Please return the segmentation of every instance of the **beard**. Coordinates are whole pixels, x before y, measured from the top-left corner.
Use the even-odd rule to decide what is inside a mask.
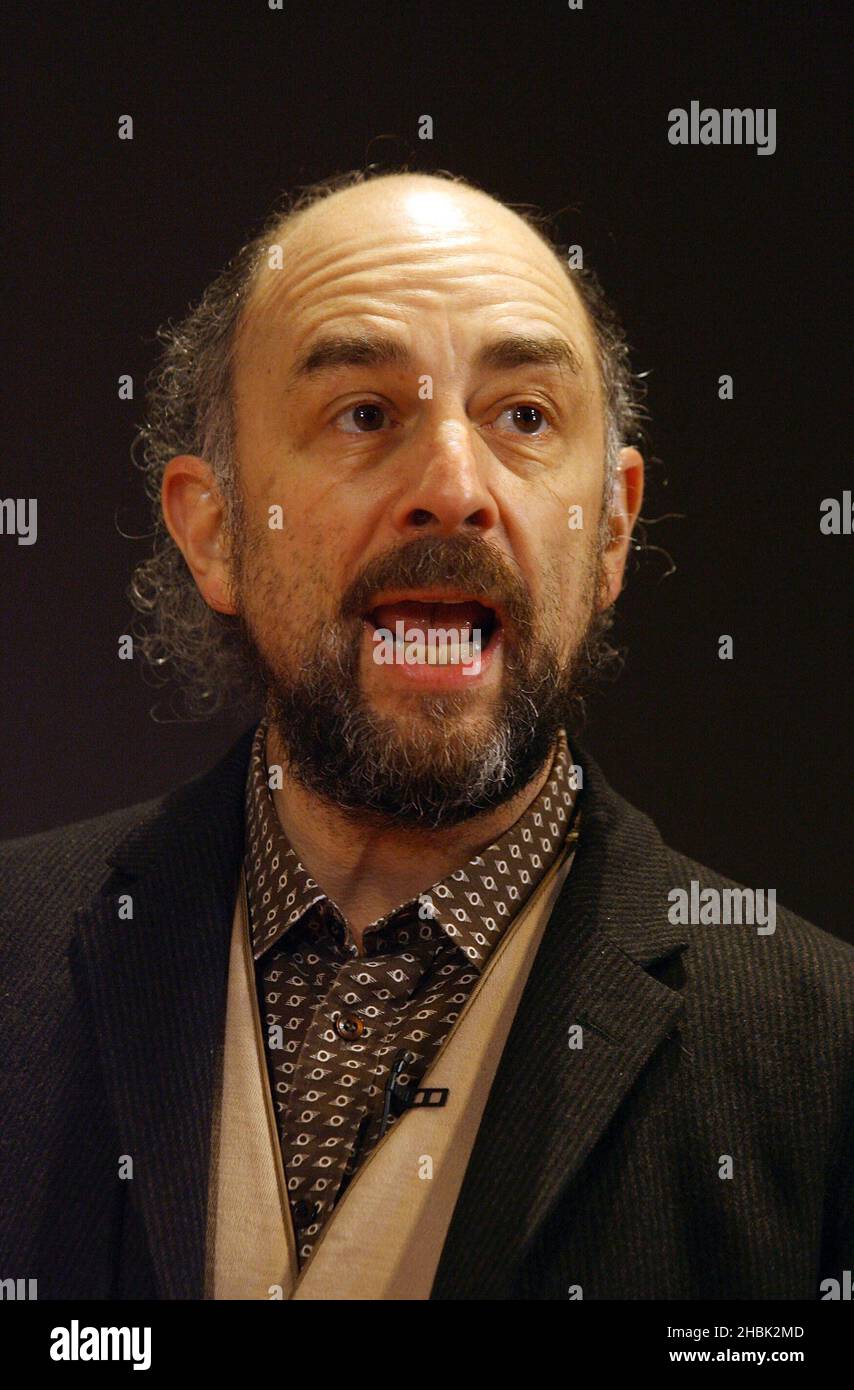
[[[238,561],[236,591],[239,641],[290,772],[305,787],[344,813],[400,828],[438,829],[452,826],[510,800],[534,779],[551,753],[560,727],[573,734],[582,725],[587,695],[614,653],[604,640],[612,620],[611,609],[599,611],[604,551],[601,530],[594,553],[585,558],[569,654],[561,658],[556,638],[537,618],[527,585],[505,554],[489,542],[467,536],[418,538],[373,560],[343,595],[338,616],[316,627],[312,647],[296,662],[263,646],[249,616],[249,579],[243,554]],[[410,694],[397,714],[379,712],[362,690],[360,672],[364,616],[373,595],[383,589],[411,590],[440,586],[488,598],[502,608],[503,628],[501,687],[491,708],[475,713],[470,693]],[[275,595],[275,582],[264,577],[251,591]],[[557,628],[559,609],[555,584],[550,605]]]

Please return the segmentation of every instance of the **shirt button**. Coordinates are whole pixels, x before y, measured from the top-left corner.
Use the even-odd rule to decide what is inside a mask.
[[[352,1013],[345,1013],[339,1015],[335,1022],[335,1029],[339,1036],[347,1040],[352,1040],[361,1036],[364,1032],[365,1022],[359,1015]]]
[[[318,1213],[318,1204],[304,1198],[297,1201],[293,1207],[293,1212],[294,1218],[298,1226],[305,1227],[309,1225],[314,1219]]]

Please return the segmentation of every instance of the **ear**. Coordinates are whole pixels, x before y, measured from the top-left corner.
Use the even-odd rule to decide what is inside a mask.
[[[230,571],[225,540],[224,506],[211,468],[202,458],[182,454],[172,458],[165,468],[161,490],[161,505],[166,526],[185,559],[201,595],[210,608],[223,613],[234,614],[236,609],[231,596]]]
[[[638,450],[632,447],[620,449],[618,466],[613,481],[610,499],[610,536],[604,559],[604,581],[601,608],[606,608],[615,603],[623,587],[624,575],[631,536],[642,505],[644,482],[644,461]]]

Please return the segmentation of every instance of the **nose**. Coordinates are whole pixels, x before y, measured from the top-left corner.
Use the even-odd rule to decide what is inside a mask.
[[[450,535],[462,529],[486,533],[497,525],[499,515],[496,503],[487,485],[484,469],[476,457],[476,441],[472,438],[470,424],[460,421],[446,421],[418,443],[411,458],[405,489],[395,505],[394,526],[399,533],[409,536],[414,532]]]

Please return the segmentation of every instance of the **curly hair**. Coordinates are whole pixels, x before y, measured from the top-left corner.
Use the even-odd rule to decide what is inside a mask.
[[[135,568],[128,595],[137,615],[132,627],[136,647],[155,685],[173,681],[184,697],[186,718],[201,719],[228,707],[257,708],[261,694],[253,664],[246,660],[246,638],[239,619],[216,612],[202,598],[182,554],[165,525],[160,498],[164,471],[171,458],[182,453],[203,457],[211,467],[223,500],[225,535],[233,546],[239,544],[245,520],[235,467],[233,381],[235,346],[241,314],[270,245],[304,212],[335,193],[373,179],[418,172],[403,165],[388,169],[372,165],[306,185],[279,200],[256,233],[237,253],[177,325],[169,322],[156,331],[162,351],[146,383],[146,414],[132,445],[132,460],[143,472],[153,516],[152,553]],[[625,333],[592,270],[569,265],[568,248],[559,242],[549,216],[527,205],[507,204],[556,255],[579,295],[593,327],[605,405],[607,498],[620,447],[641,437],[641,386],[631,371]],[[462,176],[441,169],[429,175],[480,192],[486,191]]]

